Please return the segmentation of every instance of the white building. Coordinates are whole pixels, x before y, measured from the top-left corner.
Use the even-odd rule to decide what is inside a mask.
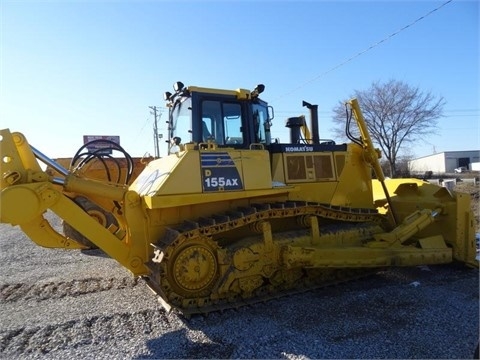
[[[472,171],[472,163],[479,162],[480,160],[480,150],[473,150],[471,151],[448,151],[418,158],[408,162],[408,166],[411,174],[423,174],[428,171],[432,171],[434,174],[453,173],[455,168],[464,167]]]

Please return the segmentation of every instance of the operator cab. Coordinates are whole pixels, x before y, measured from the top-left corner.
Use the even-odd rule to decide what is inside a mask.
[[[169,108],[169,139],[180,138],[180,144],[194,143],[197,147],[203,144],[214,143],[219,147],[230,147],[242,149],[247,149],[256,144],[266,146],[271,143],[270,130],[273,111],[271,107],[257,96],[264,90],[264,85],[259,85],[252,91],[243,89],[231,90],[223,90],[195,87],[186,87],[180,82],[176,82],[174,86],[175,93],[166,92],[164,96]]]

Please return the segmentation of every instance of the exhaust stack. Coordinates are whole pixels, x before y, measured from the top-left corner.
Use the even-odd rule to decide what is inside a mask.
[[[320,142],[319,132],[318,113],[318,105],[313,105],[305,101],[303,101],[301,106],[306,106],[310,111],[311,127],[312,139],[312,143],[315,144],[319,144]]]

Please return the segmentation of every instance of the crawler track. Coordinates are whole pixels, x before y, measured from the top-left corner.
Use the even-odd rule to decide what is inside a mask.
[[[333,239],[337,234],[359,241],[366,240],[377,230],[382,219],[375,210],[345,208],[316,203],[292,202],[258,204],[194,221],[189,221],[174,229],[168,229],[164,237],[158,242],[152,245],[155,249],[155,255],[148,265],[152,271],[152,275],[146,278],[147,283],[160,296],[165,307],[176,307],[186,315],[236,308],[326,286],[340,283],[366,276],[378,270],[366,269],[325,269],[289,268],[279,262],[281,248],[282,244],[312,244],[312,237],[308,224],[308,217],[315,217],[322,221],[322,232]],[[265,240],[268,235],[261,230],[264,223],[268,223],[271,228],[271,240]],[[285,223],[291,223],[285,229]]]

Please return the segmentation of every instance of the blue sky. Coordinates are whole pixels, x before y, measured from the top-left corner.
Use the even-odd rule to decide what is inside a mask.
[[[251,89],[261,82],[267,87],[261,97],[276,109],[272,136],[287,142],[289,134],[284,126],[286,118],[309,113],[301,105],[303,100],[319,106],[320,138],[332,138],[332,109],[338,102],[349,98],[355,90],[365,90],[375,81],[399,80],[446,99],[444,118],[439,120],[440,131],[404,151],[415,156],[424,156],[434,152],[480,149],[479,58],[479,1],[454,0],[394,36],[388,37],[448,1],[128,1],[5,1],[1,3],[0,92],[0,127],[24,133],[31,144],[50,157],[71,157],[83,143],[83,135],[119,135],[123,147],[134,157],[153,152],[153,119],[148,106],[157,105],[163,113],[160,122],[160,132],[166,135],[165,122],[167,115],[162,96],[164,91],[171,91],[173,82],[181,81],[188,85],[230,89],[242,88]],[[389,39],[341,66],[337,66],[383,39]],[[163,143],[159,154],[166,155],[166,149]]]

